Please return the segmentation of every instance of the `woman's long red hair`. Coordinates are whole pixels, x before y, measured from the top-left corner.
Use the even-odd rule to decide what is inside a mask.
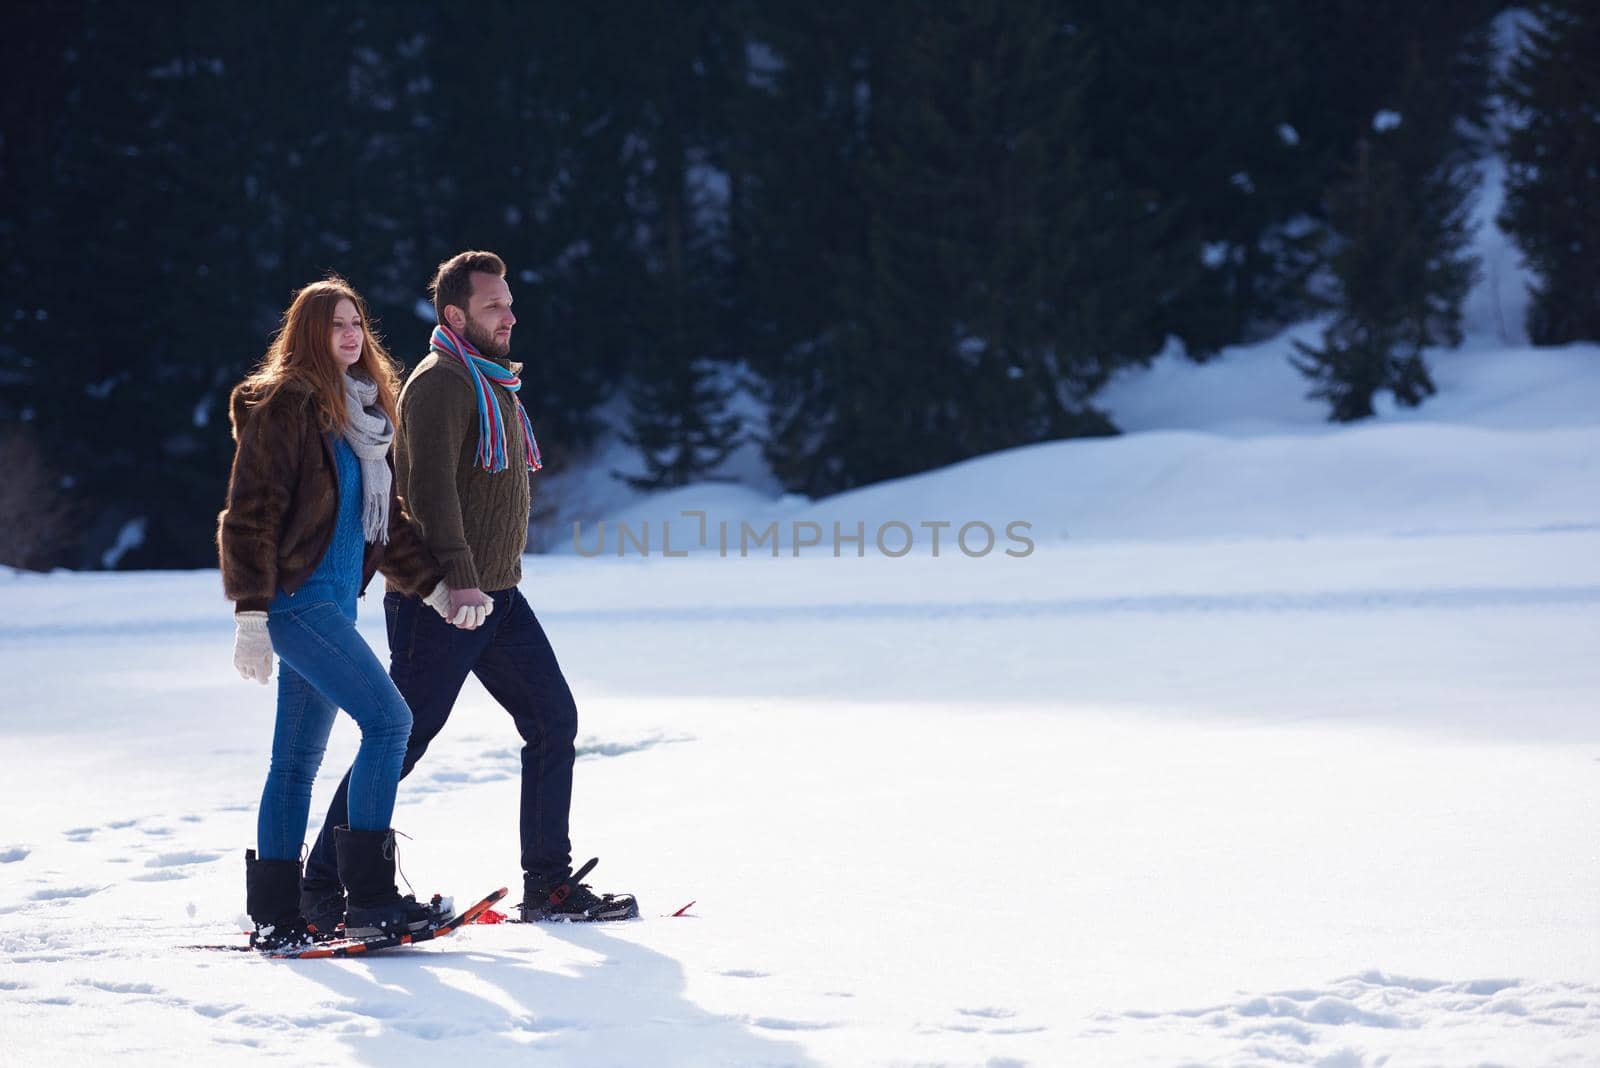
[[[334,275],[301,288],[294,296],[259,366],[244,381],[267,397],[291,378],[312,385],[324,430],[342,432],[348,424],[342,367],[334,358],[330,344],[333,317],[340,300],[351,300],[362,322],[363,342],[359,358],[352,370],[358,369],[378,385],[378,402],[393,423],[397,420],[398,369],[375,332],[364,299],[342,278]]]

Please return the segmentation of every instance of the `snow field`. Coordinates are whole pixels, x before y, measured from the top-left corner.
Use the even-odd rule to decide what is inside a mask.
[[[250,843],[271,718],[271,692],[233,678],[214,574],[27,577],[6,582],[14,621],[63,605],[78,628],[0,624],[0,665],[19,700],[6,714],[13,768],[0,797],[13,822],[0,859],[0,1018],[26,1063],[160,1060],[179,1044],[224,1062],[278,1053],[301,1063],[414,1063],[533,1050],[553,1064],[1272,1063],[1585,1063],[1600,1024],[1600,867],[1592,847],[1596,803],[1600,533],[1051,544],[1025,560],[530,560],[526,584],[578,694],[584,722],[575,809],[576,851],[604,858],[594,884],[638,892],[648,920],[610,929],[487,927],[387,959],[292,964],[172,948],[227,937],[242,922],[241,850]],[[400,794],[404,869],[417,889],[469,896],[515,880],[517,741],[503,713],[472,683],[449,727]],[[353,727],[339,724],[313,814],[353,750]],[[364,632],[382,648],[376,605],[364,607]],[[691,918],[660,917],[695,898]]]

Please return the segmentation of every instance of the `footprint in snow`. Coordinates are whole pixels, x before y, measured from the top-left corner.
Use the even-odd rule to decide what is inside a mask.
[[[0,863],[13,863],[21,861],[27,858],[30,854],[31,850],[25,847],[18,846],[0,849]]]
[[[195,865],[207,863],[220,859],[224,854],[202,851],[183,851],[158,854],[147,859],[144,866],[156,870],[131,877],[131,881],[148,882],[174,881],[188,878],[192,873],[184,869]]]
[[[513,773],[511,770],[496,771],[492,770],[484,771],[440,770],[430,776],[431,783],[456,785],[498,781],[512,777]]]
[[[1017,1014],[1013,1009],[991,1006],[969,1008],[957,1008],[957,1013],[968,1020],[947,1025],[944,1029],[959,1033],[1001,1035],[1032,1034],[1047,1030],[1044,1026],[1024,1025],[997,1026],[1005,1021],[1015,1018]]]
[[[30,895],[30,900],[43,901],[81,898],[96,894],[102,887],[62,887],[60,888],[48,888],[37,891]]]
[[[692,736],[684,735],[653,735],[630,742],[608,742],[595,739],[588,739],[576,745],[575,750],[578,759],[615,757],[644,751],[660,745],[688,742],[696,740]]]
[[[731,969],[722,971],[718,974],[729,977],[755,979],[770,977],[770,973],[763,972],[758,970],[748,969]]]
[[[118,982],[88,979],[77,980],[77,984],[105,992],[110,993],[137,995],[155,995],[161,993],[160,989],[147,983],[135,982]]]
[[[750,1019],[750,1023],[754,1026],[766,1029],[790,1031],[818,1031],[831,1029],[837,1026],[837,1023],[820,1021],[802,1021],[773,1017],[758,1017]]]
[[[1448,981],[1369,971],[1340,979],[1321,989],[1297,989],[1259,995],[1242,994],[1230,1002],[1198,1008],[1163,1011],[1129,1010],[1118,1014],[1124,1021],[1185,1023],[1227,1036],[1258,1052],[1263,1042],[1277,1040],[1281,1050],[1296,1051],[1352,1033],[1408,1030],[1487,1018],[1502,1020],[1502,1026],[1524,1029],[1532,1042],[1537,1036],[1592,1031],[1600,1024],[1600,988],[1566,983],[1529,983],[1501,978]],[[1360,1056],[1341,1049],[1318,1063],[1337,1065],[1362,1063]]]
[[[145,866],[153,868],[163,868],[206,863],[220,859],[223,855],[219,853],[199,851],[176,852],[157,854],[146,861]]]

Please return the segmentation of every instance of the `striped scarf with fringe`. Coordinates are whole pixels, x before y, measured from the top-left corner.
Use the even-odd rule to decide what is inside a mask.
[[[479,466],[490,473],[505,470],[508,465],[505,428],[499,406],[491,396],[490,382],[510,391],[524,430],[527,469],[536,471],[542,468],[542,459],[529,418],[517,394],[521,387],[520,378],[504,367],[482,356],[472,344],[443,324],[435,326],[430,341],[430,349],[443,357],[457,361],[466,368],[473,383],[480,420],[480,435],[476,456]]]

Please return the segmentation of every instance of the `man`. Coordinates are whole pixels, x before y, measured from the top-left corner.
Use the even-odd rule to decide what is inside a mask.
[[[444,569],[449,602],[438,611],[390,586],[384,604],[391,654],[390,675],[415,717],[401,773],[407,776],[445,723],[469,671],[510,714],[523,739],[520,824],[524,895],[520,908],[524,920],[614,921],[639,915],[632,895],[598,895],[572,878],[569,825],[577,717],[573,696],[536,616],[518,589],[530,504],[528,471],[540,468],[537,444],[517,394],[520,366],[508,360],[515,317],[504,262],[493,253],[469,250],[442,262],[430,286],[437,318],[428,355],[410,376],[401,393],[394,451],[396,484],[427,546]],[[348,773],[339,787],[305,868],[301,912],[322,930],[331,930],[344,911],[331,830],[345,823]]]

